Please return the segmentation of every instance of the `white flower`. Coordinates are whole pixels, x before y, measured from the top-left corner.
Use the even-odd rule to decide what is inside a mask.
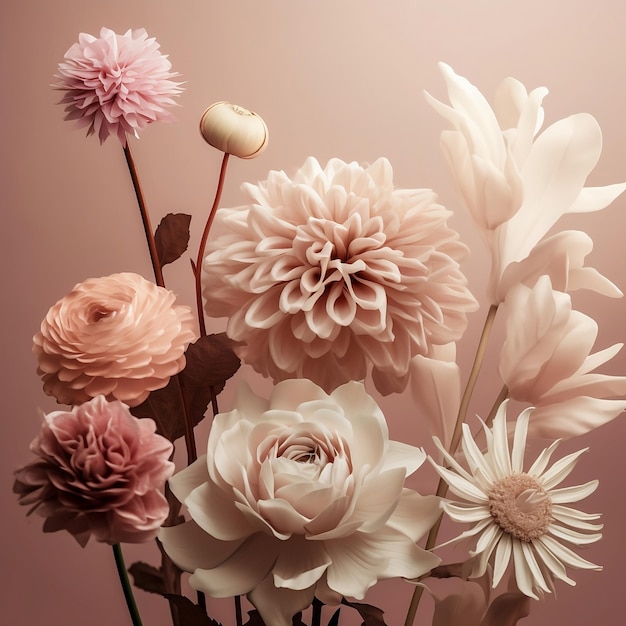
[[[600,515],[583,513],[564,505],[581,500],[594,492],[599,482],[595,480],[579,486],[556,488],[570,473],[584,450],[580,450],[561,459],[548,468],[549,461],[559,441],[545,448],[526,472],[523,468],[529,415],[532,409],[525,410],[517,419],[511,452],[507,436],[506,405],[505,401],[498,410],[492,429],[485,427],[487,451],[481,452],[474,440],[467,424],[463,425],[462,449],[469,469],[462,466],[435,440],[447,463],[447,467],[432,464],[462,502],[442,502],[443,509],[455,521],[472,523],[473,527],[454,540],[470,537],[475,539],[470,577],[482,576],[491,562],[494,568],[493,587],[497,586],[512,559],[517,587],[526,595],[536,598],[538,593],[553,591],[555,578],[574,586],[575,582],[566,575],[566,567],[601,570],[600,567],[581,558],[568,545],[581,546],[600,540],[602,525],[592,523]]]
[[[563,279],[571,289],[584,287],[609,295],[622,295],[617,288],[596,272],[587,270],[583,284],[579,282],[584,256],[578,248],[580,234],[557,238],[545,239],[547,233],[563,215],[596,211],[604,208],[626,189],[626,183],[594,188],[583,185],[601,155],[602,139],[600,127],[590,114],[578,114],[559,120],[537,135],[543,121],[542,101],[547,92],[546,88],[538,88],[529,93],[519,81],[509,78],[500,85],[493,110],[477,88],[446,65],[440,64],[447,85],[451,106],[446,105],[427,95],[429,101],[437,111],[451,122],[455,130],[442,132],[442,145],[469,211],[489,246],[492,257],[490,296],[493,303],[501,302],[514,281],[547,273],[554,279],[565,271]],[[536,248],[541,241],[545,245],[542,254],[538,254]],[[579,275],[570,281],[568,275],[570,270]]]
[[[466,327],[466,314],[477,307],[457,262],[468,251],[447,223],[450,212],[435,202],[436,196],[430,189],[394,189],[392,166],[383,158],[366,167],[332,158],[324,169],[311,157],[291,180],[284,172],[270,172],[267,181],[246,187],[251,204],[217,211],[215,227],[222,232],[210,242],[204,263],[203,290],[207,315],[228,318],[227,335],[242,344],[238,354],[256,370],[277,380],[294,377],[308,378],[329,391],[350,380],[363,380],[370,371],[377,389],[385,394],[403,390],[408,382],[410,360],[418,354],[428,355],[431,347],[460,339]]]
[[[548,276],[542,276],[532,289],[521,284],[511,289],[503,305],[503,311],[506,315],[506,337],[500,353],[499,371],[511,398],[533,405],[535,409],[531,415],[529,428],[532,435],[553,438],[580,435],[613,419],[626,409],[626,377],[598,373],[594,371],[615,356],[624,345],[616,344],[595,353],[591,354],[598,332],[598,325],[593,319],[572,308],[571,298],[568,294],[553,290]]]
[[[269,401],[256,397],[247,387],[241,388],[234,411],[216,416],[209,437],[207,454],[169,480],[175,496],[186,505],[192,519],[181,525],[162,529],[160,537],[169,556],[184,570],[191,572],[190,585],[216,598],[246,593],[268,625],[290,626],[292,616],[309,605],[315,595],[326,603],[337,603],[343,595],[359,598],[379,579],[394,577],[416,578],[438,565],[439,558],[415,544],[439,516],[439,498],[421,495],[403,487],[405,477],[417,469],[426,457],[422,450],[389,439],[383,414],[361,383],[349,382],[328,395],[309,380],[285,380],[275,387]]]

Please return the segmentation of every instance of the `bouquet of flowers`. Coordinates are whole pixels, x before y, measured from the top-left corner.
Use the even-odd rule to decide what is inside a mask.
[[[397,578],[414,589],[404,625],[413,625],[423,593],[434,596],[433,626],[514,624],[561,583],[574,584],[572,569],[601,569],[580,555],[581,547],[601,539],[599,514],[584,512],[576,504],[597,489],[597,480],[574,486],[566,481],[584,450],[554,458],[559,439],[579,436],[615,418],[626,409],[626,377],[596,372],[619,352],[619,344],[595,351],[596,321],[572,307],[571,291],[585,289],[606,297],[621,297],[620,288],[584,262],[594,243],[584,231],[557,229],[561,216],[602,210],[626,189],[626,183],[597,187],[584,186],[601,153],[601,130],[592,115],[576,114],[543,127],[545,87],[529,91],[516,79],[503,80],[492,106],[470,82],[442,63],[449,103],[425,95],[449,127],[441,133],[441,145],[464,203],[489,252],[488,308],[470,372],[463,372],[455,357],[471,314],[479,308],[459,264],[469,251],[448,223],[450,215],[430,189],[396,189],[391,165],[385,157],[364,165],[334,158],[324,165],[311,156],[293,175],[272,170],[264,182],[243,185],[244,203],[231,209],[219,206],[230,154],[245,159],[259,155],[268,143],[268,130],[260,115],[222,101],[207,108],[200,121],[201,136],[224,154],[216,194],[190,267],[196,295],[196,315],[165,286],[163,267],[182,258],[189,245],[191,215],[169,213],[153,231],[129,141],[149,124],[173,119],[169,110],[182,88],[166,56],[142,28],[120,35],[104,27],[98,37],[82,33],[59,65],[57,79],[67,117],[104,141],[113,135],[121,143],[145,230],[155,281],[133,273],[85,278],[51,307],[35,336],[33,348],[45,392],[67,407],[49,413],[31,447],[35,458],[14,473],[18,501],[45,518],[44,532],[68,530],[83,547],[92,539],[112,545],[133,625],[142,624],[127,572],[137,587],[166,597],[174,626],[216,626],[207,598],[233,597],[236,626],[337,626],[349,610],[367,626],[385,625],[384,610],[362,601],[379,580]],[[405,393],[412,399],[416,417],[431,428],[435,453],[392,439],[373,390],[382,395]],[[495,322],[503,331],[490,407],[473,407],[473,394]],[[241,380],[233,406],[221,412],[217,397],[243,361],[274,383],[268,398],[258,396]],[[156,540],[162,564],[135,563],[126,569],[120,544]],[[464,525],[449,543],[465,540],[461,562],[442,562],[439,529],[444,518]],[[435,493],[420,493],[406,486],[406,477],[431,464],[441,480]],[[208,441],[197,447],[193,428],[204,419],[212,419]],[[204,316],[227,319],[226,332],[208,335]],[[527,459],[526,441],[538,437],[550,440],[544,451]],[[175,468],[174,445],[185,442],[187,465]],[[434,592],[433,581],[456,582],[453,593]],[[197,592],[193,599],[183,594],[183,582]],[[242,596],[254,607],[244,616]]]

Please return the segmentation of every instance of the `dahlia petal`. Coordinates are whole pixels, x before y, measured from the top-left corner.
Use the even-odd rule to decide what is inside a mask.
[[[315,585],[331,563],[330,559],[325,551],[323,542],[311,541],[299,538],[295,538],[281,546],[277,560],[272,572],[275,587],[297,590],[304,590]]]
[[[387,526],[409,537],[415,543],[427,533],[441,515],[441,500],[436,496],[430,495],[424,496],[408,489],[404,489],[396,507],[387,522]]]

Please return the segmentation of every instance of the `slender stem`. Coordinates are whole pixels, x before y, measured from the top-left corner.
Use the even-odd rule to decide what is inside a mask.
[[[206,331],[202,302],[201,281],[202,263],[208,237],[222,194],[229,157],[229,153],[224,153],[215,196],[212,206],[203,231],[194,270],[196,299],[200,336],[206,336]]]
[[[322,609],[323,603],[316,598],[314,598],[312,605],[312,611],[311,626],[321,626]]]
[[[492,407],[485,422],[488,427],[492,427],[493,421],[498,409],[502,403],[508,396],[509,391],[507,386],[505,384],[501,390]]]
[[[120,581],[124,594],[126,602],[133,626],[142,626],[142,622],[135,600],[125,564],[120,543],[113,544],[113,551],[116,565]]]
[[[243,621],[241,601],[241,596],[237,595],[235,597],[234,595],[235,610],[236,622],[236,626],[243,626]]]
[[[147,242],[156,282],[157,286],[165,287],[161,264],[159,261],[156,247],[156,243],[150,219],[137,171],[129,144],[127,143],[124,148],[124,153],[131,178],[144,227]]]
[[[461,440],[462,426],[465,421],[470,402],[480,371],[485,355],[489,338],[495,319],[498,305],[491,305],[487,314],[470,374],[461,401],[449,449],[450,454],[455,454]],[[404,626],[411,626],[414,621],[417,609],[423,593],[423,586],[416,586],[410,604]],[[442,519],[441,515],[429,532],[425,546],[425,550],[430,550],[435,546]],[[443,498],[447,494],[448,486],[440,477],[437,488],[436,495]]]
[[[185,430],[184,434],[187,456],[187,464],[189,465],[197,459],[197,450],[194,431],[194,427],[184,394],[184,387],[182,379],[179,375],[175,375],[175,379],[179,397],[179,402],[183,412],[184,426]]]

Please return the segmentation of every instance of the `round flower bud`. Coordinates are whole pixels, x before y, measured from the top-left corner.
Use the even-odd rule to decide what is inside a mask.
[[[262,118],[255,113],[237,105],[226,102],[217,102],[205,110],[200,121],[200,131],[204,139],[211,145],[219,150],[244,159],[254,158],[266,148],[268,141],[268,129]]]

